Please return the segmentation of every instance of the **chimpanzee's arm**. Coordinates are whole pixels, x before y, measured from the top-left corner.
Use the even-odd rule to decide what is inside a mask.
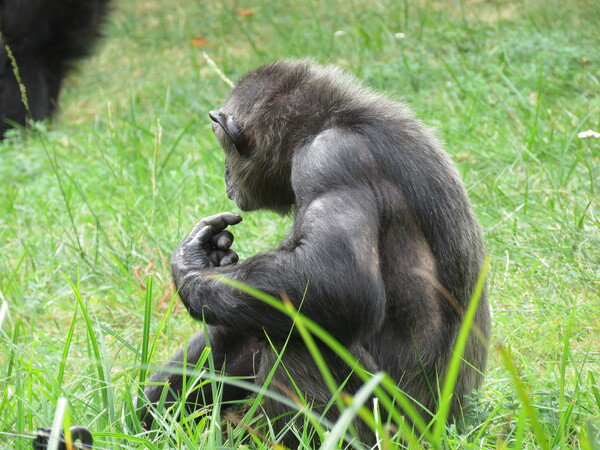
[[[189,236],[174,253],[172,261],[173,276],[181,298],[193,317],[251,334],[262,335],[264,330],[272,337],[285,337],[291,328],[291,320],[266,304],[214,279],[211,274],[221,274],[278,297],[284,293],[301,312],[319,323],[340,340],[349,341],[378,327],[384,315],[385,292],[379,268],[379,262],[376,217],[370,191],[360,188],[352,189],[346,187],[340,191],[332,190],[317,197],[306,207],[298,210],[291,241],[295,243],[294,248],[257,254],[240,264],[217,268],[207,255],[211,240],[227,226],[238,223],[241,219],[233,213],[222,213],[200,221]]]

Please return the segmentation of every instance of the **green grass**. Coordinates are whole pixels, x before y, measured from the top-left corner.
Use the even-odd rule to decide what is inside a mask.
[[[198,329],[173,295],[168,266],[170,254],[199,217],[236,208],[224,195],[223,158],[211,133],[207,112],[224,100],[229,88],[201,55],[205,51],[231,80],[259,64],[279,58],[309,56],[346,67],[371,86],[411,105],[425,122],[435,127],[458,165],[483,228],[491,261],[490,296],[494,311],[493,345],[486,379],[465,428],[432,428],[431,445],[447,448],[600,448],[600,139],[579,139],[576,134],[587,129],[600,130],[600,6],[594,1],[399,1],[219,2],[126,0],[117,3],[98,51],[65,83],[60,112],[49,125],[28,133],[15,132],[0,145],[0,298],[10,306],[0,334],[0,448],[31,448],[30,437],[38,427],[51,427],[59,397],[66,397],[71,423],[89,427],[101,448],[235,447],[262,448],[261,436],[274,439],[257,403],[251,405],[243,425],[233,419],[221,423],[219,408],[199,411],[200,426],[165,419],[162,434],[146,434],[122,418],[131,412],[138,385],[148,374],[144,362],[164,359]],[[268,213],[251,213],[236,229],[236,248],[243,259],[282,240],[291,220]],[[363,391],[392,389],[381,377]],[[190,45],[192,38],[205,37],[208,49]],[[373,413],[351,405],[348,415]],[[237,12],[242,8],[253,8],[248,18]],[[343,422],[328,437],[344,430]]]

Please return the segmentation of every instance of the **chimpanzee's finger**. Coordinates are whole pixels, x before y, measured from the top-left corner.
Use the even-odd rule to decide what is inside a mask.
[[[233,251],[229,250],[225,252],[225,254],[221,259],[218,266],[225,266],[235,264],[239,259],[238,255]]]
[[[210,227],[214,234],[221,232],[229,225],[234,225],[238,223],[242,220],[242,217],[236,214],[227,212],[209,216],[202,219],[196,223],[193,229],[183,243],[187,243],[196,237],[196,235],[202,231],[205,227]]]
[[[205,243],[211,237],[214,232],[211,227],[202,221],[198,221],[192,230],[184,241],[184,244],[189,244],[192,240],[196,239],[199,234],[202,233],[202,242]],[[206,240],[206,235],[203,233],[207,233],[207,227],[211,233]]]
[[[213,250],[207,254],[209,260],[213,266],[218,267],[220,264],[221,259],[223,255],[223,252],[219,250]]]
[[[224,212],[222,213],[216,214],[202,219],[200,222],[204,222],[206,225],[210,225],[213,229],[216,234],[223,230],[230,225],[235,225],[242,221],[242,217],[237,214],[229,212]]]
[[[228,250],[231,246],[234,240],[233,234],[227,230],[222,231],[222,232],[214,234],[211,239],[211,244],[215,247],[221,250]]]
[[[190,238],[189,242],[185,243],[186,247],[190,247],[195,249],[202,248],[206,251],[206,245],[210,240],[214,232],[211,226],[204,226],[200,228],[196,233],[190,235],[191,240]]]

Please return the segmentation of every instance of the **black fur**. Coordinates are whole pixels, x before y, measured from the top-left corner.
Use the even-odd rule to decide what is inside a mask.
[[[50,115],[56,107],[62,82],[75,61],[87,55],[99,34],[99,28],[107,12],[109,0],[0,0],[0,139],[11,126],[10,122],[25,125],[28,120],[41,120]],[[16,60],[21,81],[25,85],[31,116],[27,111],[21,97],[21,93],[15,77],[11,61],[6,50],[7,45]]]
[[[278,297],[284,292],[294,305],[340,340],[370,371],[387,371],[405,392],[422,404],[425,418],[437,408],[437,390],[444,375],[461,321],[461,310],[466,309],[483,265],[484,251],[481,234],[458,173],[437,139],[405,106],[370,91],[336,67],[320,67],[308,61],[281,61],[251,71],[236,85],[220,111],[211,111],[214,131],[225,152],[228,195],[244,210],[268,208],[282,213],[293,208],[295,223],[289,235],[277,249],[256,255],[239,264],[230,247],[233,238],[224,228],[238,223],[242,218],[227,212],[201,220],[171,258],[173,274],[181,298],[193,317],[207,321],[215,362],[225,365],[226,373],[254,375],[262,382],[276,358],[265,338],[265,333],[278,346],[284,342],[292,325],[291,320],[260,301],[208,276],[217,272]],[[300,337],[294,334],[282,362],[306,398],[318,406],[327,403],[331,397]],[[464,397],[481,384],[487,358],[487,346],[472,335],[463,356],[470,363],[462,365],[451,415],[457,420]],[[474,322],[486,339],[490,335],[489,303],[484,293]],[[341,384],[352,371],[323,349],[337,381]],[[153,382],[168,380],[174,397],[181,390],[181,378],[166,371],[155,375]],[[188,362],[195,363],[204,345],[204,338],[196,338],[188,347]],[[263,407],[271,418],[287,412],[287,407],[268,399]],[[294,390],[284,369],[275,373],[276,384]],[[156,384],[145,389],[150,402],[156,402],[164,386]],[[361,439],[371,442],[373,438],[365,426],[357,424]],[[458,306],[447,299],[435,284],[435,279],[452,295]],[[352,393],[361,385],[352,377],[344,389]],[[229,389],[224,397],[234,398]]]

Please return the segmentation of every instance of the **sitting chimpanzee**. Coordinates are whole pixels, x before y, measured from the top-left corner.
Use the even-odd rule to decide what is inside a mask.
[[[242,221],[236,213],[221,213],[201,220],[172,256],[172,272],[181,299],[193,317],[207,323],[204,333],[192,338],[186,350],[179,353],[150,382],[145,391],[148,401],[156,403],[168,385],[167,402],[181,394],[183,359],[193,368],[209,341],[215,365],[229,375],[254,377],[262,384],[276,361],[276,352],[289,338],[271,387],[286,393],[299,391],[317,412],[332,396],[299,334],[290,332],[294,324],[290,318],[256,298],[214,278],[217,273],[280,298],[287,298],[306,316],[317,322],[339,341],[370,371],[387,371],[418,406],[426,419],[437,411],[438,395],[460,326],[483,266],[484,252],[481,234],[459,175],[432,132],[414,117],[408,107],[368,90],[338,68],[301,61],[278,61],[258,68],[241,79],[219,111],[210,111],[214,132],[225,153],[225,172],[228,195],[244,212],[264,208],[283,213],[293,211],[295,222],[290,233],[277,249],[258,254],[236,265],[238,256],[230,249],[234,236],[224,228]],[[480,385],[487,359],[490,322],[488,301],[484,290],[473,324],[481,333],[470,333],[452,403],[451,418],[459,419],[465,396]],[[360,381],[338,357],[322,345],[321,350],[338,384],[352,394],[360,387]],[[267,398],[263,410],[282,427],[289,418],[289,407]],[[210,382],[186,399],[191,408],[211,401]],[[225,385],[222,400],[240,399],[249,394],[238,387]],[[365,423],[355,423],[360,439],[372,443],[373,437]],[[333,421],[339,414],[334,406],[325,413]],[[281,439],[293,446],[290,432]],[[147,425],[152,419],[147,408],[144,419]]]

